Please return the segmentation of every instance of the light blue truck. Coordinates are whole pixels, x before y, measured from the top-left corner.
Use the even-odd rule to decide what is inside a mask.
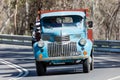
[[[92,21],[88,21],[88,24],[86,20],[87,14],[87,10],[85,9],[79,9],[81,10],[77,10],[53,11],[41,11],[40,16],[38,21],[36,21],[36,24],[33,30],[32,37],[33,50],[35,58],[36,64],[36,69],[38,76],[44,75],[46,73],[47,69],[45,69],[49,66],[62,65],[74,64],[78,64],[82,63],[83,65],[83,72],[85,73],[89,73],[91,69],[92,70],[94,69],[94,65],[93,48],[93,43],[89,37],[88,35],[93,34],[88,32],[88,29],[91,29],[93,25]]]

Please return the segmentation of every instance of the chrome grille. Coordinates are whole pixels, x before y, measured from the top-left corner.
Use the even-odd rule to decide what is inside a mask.
[[[49,43],[48,46],[48,56],[51,57],[58,57],[67,56],[71,56],[71,53],[76,52],[77,52],[76,43],[77,42],[71,42],[66,44],[58,43]]]
[[[55,35],[54,40],[58,42],[65,41],[69,41],[70,40],[70,36],[69,35],[67,36],[56,36]]]

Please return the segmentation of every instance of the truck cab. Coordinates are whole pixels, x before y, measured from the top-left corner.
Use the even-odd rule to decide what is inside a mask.
[[[56,11],[41,11],[40,18],[40,20],[36,22],[35,28],[33,29],[32,42],[33,45],[32,45],[35,58],[36,65],[36,69],[38,76],[43,75],[45,74],[47,70],[46,68],[49,66],[60,65],[62,64],[67,65],[68,63],[73,64],[78,64],[82,63],[83,67],[83,72],[85,73],[89,73],[91,69],[92,71],[94,67],[94,65],[93,50],[93,46],[91,28],[93,23],[92,22],[88,22],[87,24],[86,20],[87,14],[86,15],[87,10],[85,9],[82,9],[78,10],[74,10]]]

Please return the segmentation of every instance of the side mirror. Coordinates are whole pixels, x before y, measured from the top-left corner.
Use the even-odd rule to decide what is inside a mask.
[[[41,26],[40,21],[37,21],[35,24],[36,27],[40,27]]]
[[[33,29],[34,24],[32,23],[30,23],[30,30],[34,30]]]
[[[91,28],[93,27],[93,21],[88,21],[88,27]]]

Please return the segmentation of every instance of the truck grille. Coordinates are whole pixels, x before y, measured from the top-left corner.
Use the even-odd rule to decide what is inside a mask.
[[[76,42],[71,42],[66,44],[58,43],[49,43],[48,46],[48,56],[51,57],[62,57],[65,56],[63,57],[67,56],[71,56],[71,52],[72,53],[77,51],[76,44]]]
[[[70,36],[68,35],[66,36],[56,36],[55,35],[54,40],[58,42],[65,41],[69,41],[70,40]]]

